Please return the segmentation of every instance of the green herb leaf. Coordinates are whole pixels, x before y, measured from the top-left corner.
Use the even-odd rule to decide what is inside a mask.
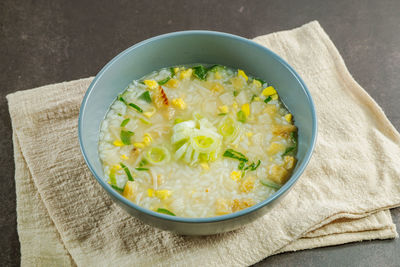
[[[130,119],[128,118],[126,119],[125,119],[122,121],[120,126],[123,127],[127,125],[129,123]]]
[[[269,96],[263,101],[266,103],[270,102],[272,100],[271,96]]]
[[[139,167],[134,169],[138,170],[136,171],[147,171],[150,169],[148,168]]]
[[[246,114],[241,110],[240,109],[237,113],[237,120],[243,123],[247,122],[246,121]]]
[[[260,179],[260,183],[263,185],[277,190],[281,188],[281,185],[280,185],[268,180],[264,180]]]
[[[150,92],[148,91],[146,91],[140,95],[138,99],[144,100],[145,102],[150,103],[152,102],[151,95],[150,97]]]
[[[160,85],[163,85],[167,83],[167,82],[172,78],[168,76],[168,77],[160,81],[158,81],[159,86]]]
[[[131,138],[134,134],[134,132],[129,131],[121,130],[120,136],[122,143],[126,145],[130,145],[131,143]]]
[[[174,68],[172,67],[170,68],[171,76],[172,77],[176,74]]]
[[[113,184],[111,184],[111,187],[121,193],[122,193],[124,189],[117,186]]]
[[[163,208],[159,208],[158,207],[157,212],[173,216],[177,216],[175,214],[168,210]]]
[[[204,66],[200,65],[192,68],[193,70],[193,75],[199,79],[202,80],[206,80],[207,73],[208,71]]]
[[[123,169],[127,176],[129,181],[134,181],[133,176],[132,176],[128,167],[122,163],[120,163],[120,165]]]
[[[223,116],[227,115],[227,113],[219,113],[218,116]]]
[[[234,90],[233,92],[233,96],[235,97],[240,93],[238,91]]]
[[[143,110],[138,106],[133,103],[129,103],[128,105],[136,110],[140,113],[143,113]]]

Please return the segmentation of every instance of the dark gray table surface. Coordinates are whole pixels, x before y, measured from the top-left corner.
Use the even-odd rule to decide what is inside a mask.
[[[160,34],[179,30],[200,29],[223,31],[250,38],[272,32],[294,28],[312,20],[318,20],[338,48],[353,76],[380,105],[396,128],[400,129],[399,101],[400,95],[400,1],[288,1],[263,1],[259,0],[245,1],[93,1],[24,1],[2,0],[0,6],[0,177],[1,184],[0,191],[0,261],[2,266],[17,266],[20,261],[20,251],[16,225],[14,169],[11,125],[5,96],[9,93],[42,85],[76,79],[95,75],[101,67],[119,52],[144,39]],[[386,240],[356,243],[272,256],[256,265],[269,265],[284,266],[295,265],[318,266],[400,266],[400,240]],[[393,209],[392,213],[395,223],[400,227],[400,209]]]

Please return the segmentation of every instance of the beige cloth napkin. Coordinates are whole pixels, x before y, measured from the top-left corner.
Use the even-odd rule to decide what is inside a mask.
[[[21,243],[21,262],[23,266],[105,266],[194,265],[233,266],[253,264],[272,254],[369,239],[395,238],[397,234],[388,209],[400,205],[400,136],[379,107],[353,79],[346,68],[341,57],[329,38],[317,22],[312,22],[296,29],[257,37],[255,41],[268,47],[283,57],[297,70],[308,86],[315,102],[319,121],[319,133],[317,145],[312,159],[307,169],[289,194],[284,197],[267,215],[236,231],[213,236],[201,237],[180,236],[148,226],[131,217],[111,201],[94,179],[85,164],[79,150],[77,135],[77,120],[82,97],[92,78],[47,86],[7,95],[13,128],[17,199],[18,230]]]

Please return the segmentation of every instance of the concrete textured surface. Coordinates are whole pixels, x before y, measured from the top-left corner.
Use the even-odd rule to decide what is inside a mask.
[[[5,95],[18,90],[95,75],[103,65],[119,52],[141,40],[160,34],[179,30],[204,29],[228,32],[250,38],[276,31],[294,28],[312,20],[318,20],[337,46],[354,78],[364,87],[381,106],[395,127],[400,131],[400,63],[400,1],[361,0],[357,1],[289,1],[242,0],[224,1],[83,1],[24,1],[2,0],[0,4],[0,167],[0,203],[0,261],[2,266],[18,266],[20,262],[19,242],[16,227],[14,168],[12,152],[12,133]],[[271,256],[255,266],[289,266],[293,265],[314,266],[400,266],[400,240],[386,240],[356,243]],[[400,228],[400,209],[396,209],[391,212],[395,222]]]

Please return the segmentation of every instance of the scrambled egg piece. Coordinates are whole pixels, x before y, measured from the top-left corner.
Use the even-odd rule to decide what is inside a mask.
[[[191,77],[192,75],[193,70],[190,68],[186,70],[183,70],[181,71],[179,76],[180,80],[187,79]]]
[[[177,88],[179,84],[179,81],[176,79],[170,79],[166,84],[168,87],[173,88]]]
[[[296,159],[292,156],[284,156],[284,162],[283,166],[286,170],[290,170],[293,169],[294,165],[295,165]]]
[[[246,116],[247,118],[250,114],[250,107],[248,103],[246,103],[242,105],[241,109],[244,113]]]
[[[116,140],[113,142],[114,146],[123,146],[124,145],[122,141],[118,140]]]
[[[230,175],[230,178],[235,181],[236,181],[240,180],[241,176],[241,171],[232,171]]]
[[[146,146],[150,145],[152,141],[152,139],[149,133],[145,133],[144,135],[143,142]]]
[[[186,104],[182,98],[175,98],[177,99],[173,99],[172,102],[173,105],[183,110],[184,109],[186,108]]]
[[[155,196],[158,198],[163,200],[164,199],[168,198],[172,193],[171,191],[167,190],[156,190],[155,192]]]
[[[284,148],[285,148],[283,144],[279,143],[278,143],[272,142],[274,143],[271,143],[267,150],[268,155],[274,155],[280,152],[283,152]]]
[[[228,113],[229,111],[229,107],[225,105],[221,106],[218,107],[218,108],[221,113]]]
[[[254,188],[255,178],[251,176],[248,177],[244,180],[240,186],[240,190],[245,193],[249,193]]]
[[[277,94],[277,93],[274,87],[273,86],[269,86],[265,88],[262,92],[263,95],[267,97],[270,96],[275,95],[273,94]]]
[[[130,158],[128,157],[124,154],[122,156],[121,154],[121,159],[129,160],[128,159]]]
[[[153,197],[154,195],[154,189],[149,188],[148,191],[147,189],[148,195],[149,197]]]
[[[284,116],[286,120],[290,123],[291,123],[292,119],[292,114],[289,113]]]
[[[296,126],[292,125],[274,125],[272,131],[274,135],[281,136],[285,138],[289,136],[290,133],[296,131]]]
[[[232,212],[234,212],[245,209],[246,208],[253,206],[255,203],[256,202],[252,199],[234,199],[233,201],[232,208]]]
[[[248,77],[245,73],[244,71],[239,69],[238,71],[238,75],[240,78],[240,76],[244,78],[246,82],[247,80],[248,82]]]
[[[132,201],[134,201],[134,182],[132,181],[127,181],[127,183],[125,185],[122,195],[126,198]]]
[[[143,81],[146,86],[150,89],[152,90],[157,88],[158,87],[158,83],[154,80],[145,80]]]

